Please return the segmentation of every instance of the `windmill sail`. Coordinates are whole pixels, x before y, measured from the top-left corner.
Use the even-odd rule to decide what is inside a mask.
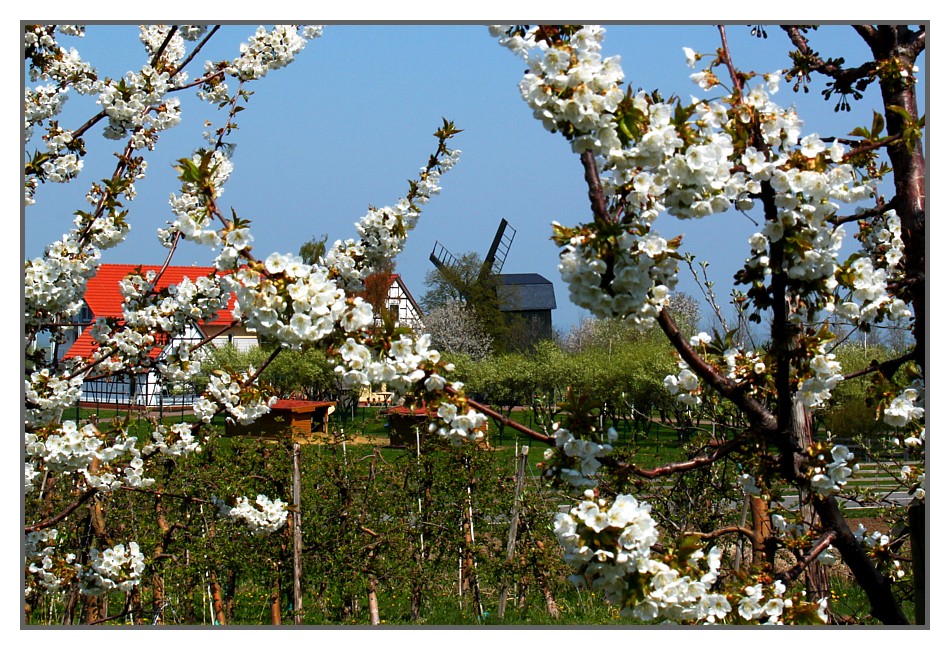
[[[515,229],[503,218],[500,223],[482,267],[482,276],[487,274],[496,275],[500,274],[516,233]]]
[[[481,286],[494,282],[500,274],[515,235],[516,231],[505,219],[502,218],[486,257],[482,262],[475,283]],[[434,266],[439,270],[449,283],[459,291],[467,299],[471,289],[471,279],[467,283],[461,276],[461,266],[457,258],[440,242],[436,241],[429,257]]]
[[[449,267],[456,266],[458,262],[451,252],[446,249],[440,242],[436,241],[432,251],[430,254],[430,260],[439,270]]]

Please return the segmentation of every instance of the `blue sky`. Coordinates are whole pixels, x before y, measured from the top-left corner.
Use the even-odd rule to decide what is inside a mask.
[[[331,241],[355,236],[353,224],[372,205],[380,207],[396,202],[433,148],[432,134],[445,116],[463,130],[452,142],[462,152],[461,163],[443,178],[443,191],[426,208],[395,268],[418,299],[425,291],[424,276],[432,267],[427,257],[436,239],[456,254],[472,251],[484,254],[502,216],[518,231],[503,271],[540,273],[555,283],[558,308],[554,313],[555,326],[565,331],[587,314],[571,304],[557,272],[558,250],[550,240],[552,220],[568,223],[586,220],[589,210],[579,161],[562,137],[546,132],[522,102],[517,86],[524,68],[522,61],[495,42],[483,25],[435,25],[331,25],[289,67],[273,72],[251,88],[255,93],[233,136],[235,169],[221,203],[251,221],[256,255],[295,251],[309,238],[327,233]],[[713,25],[608,25],[604,55],[619,54],[628,83],[669,96],[704,96],[690,81],[682,47],[713,54],[720,42]],[[161,263],[167,251],[159,245],[154,232],[171,218],[167,196],[177,188],[172,162],[199,147],[205,118],[218,125],[223,116],[184,96],[183,124],[164,135],[149,160],[149,177],[141,182],[129,216],[134,230],[125,244],[105,254],[104,262]],[[731,277],[747,253],[746,239],[756,226],[745,215],[726,214],[688,222],[665,216],[657,229],[665,236],[685,235],[684,249],[709,262],[718,297],[724,302],[732,288]],[[40,186],[36,205],[27,209],[24,233],[25,257],[34,257],[69,224],[91,180],[107,175],[113,160],[97,126],[86,140],[90,151],[82,180],[63,186]],[[809,95],[783,87],[777,101],[797,105],[806,125],[803,132],[842,136],[858,124],[869,124],[870,109],[878,107],[873,92],[849,113],[834,114],[819,95],[825,80],[815,76]],[[106,74],[116,76],[143,63],[136,27],[113,25],[94,28],[74,46]],[[744,70],[773,71],[786,66],[789,44],[777,26],[769,27],[767,40],[751,38],[747,25],[730,25],[726,30],[736,64]],[[817,50],[859,64],[864,45],[849,27],[828,25],[818,31]],[[231,57],[255,25],[230,25],[216,39],[219,46],[201,58]],[[62,123],[73,128],[95,113],[94,103],[73,97]],[[188,244],[176,254],[176,264],[207,264],[213,254]],[[683,268],[678,289],[699,296],[687,270]]]

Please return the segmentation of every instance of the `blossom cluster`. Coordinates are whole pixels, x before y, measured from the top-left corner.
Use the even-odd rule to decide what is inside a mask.
[[[699,549],[690,554],[683,566],[675,567],[653,557],[651,548],[659,538],[659,532],[650,512],[652,508],[629,495],[620,495],[610,502],[587,490],[584,500],[567,512],[555,516],[554,531],[565,553],[564,560],[575,572],[571,579],[578,587],[585,587],[602,593],[607,601],[621,608],[620,615],[648,622],[659,620],[684,621],[709,619],[711,623],[721,619],[732,609],[725,597],[710,592],[718,578],[721,551],[715,546],[707,552]]]
[[[597,318],[621,317],[645,329],[668,303],[670,292],[677,282],[675,257],[676,245],[655,234],[637,237],[635,227],[614,236],[603,237],[586,227],[570,234],[555,222],[555,231],[568,242],[561,254],[558,269],[563,280],[567,283],[572,302],[591,311]]]
[[[107,139],[120,140],[134,133],[130,141],[134,149],[154,148],[156,133],[177,125],[180,121],[180,101],[176,98],[166,98],[171,86],[168,72],[159,72],[150,65],[146,65],[137,73],[129,71],[118,81],[106,81],[99,95],[98,101],[109,120],[103,133]]]
[[[56,543],[60,533],[56,527],[27,533],[24,538],[24,553],[28,578],[25,591],[28,596],[37,588],[46,592],[54,592],[58,590],[76,574],[76,554],[70,553],[61,558],[56,555]]]
[[[607,430],[607,442],[602,443],[575,437],[573,433],[555,422],[555,447],[546,450],[544,456],[545,464],[544,477],[564,481],[578,492],[584,491],[597,486],[598,482],[597,473],[602,465],[600,459],[613,450],[612,444],[618,437],[615,429],[611,428]]]
[[[201,450],[200,441],[194,437],[192,427],[189,423],[182,422],[166,426],[161,424],[157,424],[151,435],[151,441],[144,445],[142,449],[142,454],[149,454],[157,452],[165,456],[176,457],[183,457]]]
[[[48,246],[43,256],[24,262],[23,284],[24,300],[27,307],[24,311],[25,324],[28,331],[36,329],[43,320],[54,314],[68,318],[77,314],[82,307],[82,298],[86,281],[95,274],[101,255],[99,247],[91,248],[76,240],[71,232],[57,242]]]
[[[101,595],[116,589],[127,592],[137,585],[144,570],[144,556],[141,552],[136,542],[130,542],[127,547],[123,544],[116,545],[101,552],[95,548],[90,549],[91,562],[89,566],[79,571],[80,588],[83,593],[89,595]]]
[[[879,217],[861,222],[857,237],[861,241],[864,255],[857,256],[843,265],[842,282],[850,292],[849,299],[840,301],[837,310],[838,314],[856,324],[867,324],[885,319],[896,322],[911,315],[905,302],[890,293],[888,286],[903,279],[903,265],[904,249],[900,219],[894,210],[888,210]]]
[[[913,498],[923,502],[926,498],[926,473],[921,465],[905,465],[901,467],[900,473],[901,481],[908,486],[908,492]]]
[[[795,397],[804,407],[808,411],[812,411],[824,405],[831,397],[831,392],[834,388],[843,378],[841,374],[841,364],[836,359],[834,354],[825,351],[825,344],[820,344],[810,359],[808,376],[800,381]]]
[[[680,360],[678,364],[681,371],[676,375],[667,375],[664,379],[663,383],[671,395],[675,395],[678,402],[691,406],[698,406],[701,402],[701,387],[697,376],[684,360]]]
[[[416,338],[402,333],[398,338],[392,341],[387,350],[375,353],[369,345],[358,342],[350,336],[336,352],[342,363],[335,367],[335,373],[341,377],[344,387],[352,388],[377,384],[385,384],[400,394],[404,394],[427,376],[422,366],[436,364],[441,356],[438,351],[430,348],[431,338],[430,334],[422,334]],[[431,390],[440,390],[446,385],[440,375],[434,375],[427,380],[427,388]]]
[[[858,528],[854,532],[855,539],[864,546],[868,553],[880,569],[893,579],[898,579],[905,576],[905,572],[901,566],[900,560],[894,557],[890,547],[891,541],[890,536],[879,531],[868,532],[864,524],[858,524]]]
[[[884,410],[883,421],[890,426],[901,428],[906,427],[910,424],[921,420],[925,416],[924,393],[923,380],[915,380],[914,385],[905,389],[890,402]]]
[[[255,373],[252,367],[237,377],[232,377],[228,372],[216,371],[210,376],[205,393],[195,401],[193,408],[195,415],[204,422],[209,422],[219,409],[225,410],[229,418],[240,424],[250,424],[264,414],[270,411],[270,406],[277,400],[276,396],[264,397],[259,390],[250,386],[251,380]]]
[[[55,373],[46,368],[30,373],[29,378],[24,381],[24,396],[26,407],[25,416],[27,427],[44,425],[58,420],[66,409],[76,403],[81,394],[82,376],[71,376],[66,370],[61,374]]]
[[[761,495],[763,491],[756,476],[754,476],[748,473],[744,473],[739,475],[738,479],[740,487],[744,495],[757,496]]]
[[[487,417],[471,408],[467,408],[463,399],[461,405],[445,398],[440,404],[437,412],[438,419],[430,423],[430,429],[454,445],[459,445],[465,442],[477,442],[484,437],[483,430]]]
[[[225,153],[219,150],[207,151],[200,150],[192,155],[190,162],[192,166],[207,173],[203,183],[199,183],[197,178],[187,177],[183,180],[181,193],[170,195],[170,203],[175,219],[167,229],[160,229],[157,234],[166,246],[171,246],[174,234],[179,233],[187,240],[206,246],[221,246],[221,239],[217,231],[212,227],[213,217],[208,204],[222,195],[225,183],[233,170],[233,164]],[[215,266],[222,270],[233,268],[233,264],[226,264],[219,260],[235,261],[237,256],[231,256],[231,252],[222,251],[215,262]],[[187,171],[187,161],[182,161],[182,170]]]
[[[262,268],[243,267],[225,278],[226,285],[236,296],[235,318],[244,318],[247,328],[256,332],[259,336],[281,341],[286,346],[294,349],[321,341],[333,332],[337,326],[345,324],[353,331],[372,323],[372,308],[357,297],[347,302],[344,293],[329,276],[327,269],[306,264],[297,256],[274,253],[265,260]]]
[[[440,181],[442,176],[456,165],[461,155],[460,150],[447,148],[441,138],[439,149],[427,165],[420,170],[418,180],[411,182],[409,195],[401,198],[393,205],[378,209],[372,208],[355,224],[361,240],[337,240],[328,249],[322,261],[346,291],[357,291],[361,289],[364,281],[383,261],[391,259],[403,249],[408,232],[414,228],[420,216],[420,208],[441,191]]]
[[[810,483],[812,489],[819,495],[823,497],[831,496],[839,492],[846,483],[858,466],[854,461],[854,455],[845,445],[837,444],[828,451],[820,447],[816,448],[814,455],[816,461],[812,468]],[[830,453],[830,459],[825,456]]]
[[[576,30],[563,42],[554,42],[543,39],[525,39],[523,35],[511,33],[511,26],[495,25],[490,27],[491,34],[499,39],[499,43],[521,56],[530,66],[520,84],[521,94],[536,116],[549,131],[559,131],[575,139],[575,150],[579,153],[591,147],[599,131],[612,131],[613,113],[625,96],[619,85],[623,78],[619,57],[601,57],[601,45],[605,32],[600,26],[584,26]]]
[[[771,523],[774,534],[781,539],[786,539],[790,538],[794,539],[801,538],[806,534],[806,529],[803,523],[799,522],[791,522],[781,515],[774,512],[771,516]]]
[[[66,49],[57,42],[55,29],[50,26],[33,25],[24,30],[24,45],[26,56],[30,63],[29,74],[31,81],[47,82],[24,89],[24,144],[33,138],[35,128],[46,125],[45,152],[39,153],[33,159],[40,164],[28,165],[24,188],[27,206],[33,204],[38,181],[68,182],[77,176],[83,166],[81,145],[73,140],[73,131],[61,128],[55,118],[59,116],[71,89],[82,95],[98,93],[103,85],[92,66],[82,60],[75,49]],[[74,30],[62,24],[59,28],[60,33],[82,36],[81,30]]]
[[[263,78],[269,71],[281,68],[291,63],[304,48],[308,40],[322,35],[322,27],[317,25],[298,26],[294,25],[277,25],[269,31],[261,25],[248,41],[240,46],[240,55],[232,61],[226,72],[242,81]]]
[[[83,476],[87,487],[108,492],[122,485],[130,487],[147,487],[155,481],[144,475],[145,464],[136,437],[120,430],[110,444],[106,444],[104,434],[92,422],[79,427],[75,421],[68,420],[59,425],[24,432],[25,452],[25,484],[27,493],[33,492],[33,482],[39,474],[40,468],[63,473],[77,473]]]
[[[788,593],[782,580],[753,581],[749,579],[736,583],[720,584],[721,550],[716,546],[706,549],[691,539],[680,540],[679,547],[660,557],[654,557],[652,549],[660,536],[649,505],[623,493],[612,500],[597,497],[593,491],[587,490],[582,501],[568,512],[556,514],[554,531],[565,554],[565,561],[575,572],[571,579],[577,586],[602,593],[607,601],[620,608],[620,615],[651,623],[664,621],[673,622],[782,624],[795,620],[828,621],[826,600],[808,604],[800,595]]]
[[[285,525],[288,513],[286,504],[279,499],[271,500],[263,494],[259,494],[256,499],[256,507],[250,503],[246,497],[238,497],[233,507],[223,500],[212,497],[212,501],[218,509],[218,515],[235,521],[244,523],[253,534],[258,536],[277,531]]]

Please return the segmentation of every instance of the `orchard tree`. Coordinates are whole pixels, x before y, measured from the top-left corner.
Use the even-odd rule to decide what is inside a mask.
[[[809,423],[845,376],[830,347],[832,315],[862,329],[912,316],[914,345],[909,353],[877,362],[855,374],[875,374],[875,401],[886,424],[900,432],[897,440],[924,459],[925,292],[925,166],[921,140],[924,122],[917,112],[915,61],[925,48],[926,30],[903,25],[854,26],[869,48],[867,61],[854,67],[809,47],[810,27],[782,26],[793,47],[788,69],[764,74],[744,72],[734,63],[723,26],[720,49],[710,54],[683,48],[693,78],[708,98],[664,101],[660,94],[624,88],[619,58],[601,55],[604,29],[590,26],[500,25],[490,31],[528,67],[520,86],[523,98],[546,129],[564,136],[579,159],[590,199],[591,218],[575,225],[554,225],[554,240],[562,247],[560,271],[575,303],[604,318],[622,318],[646,328],[656,321],[679,356],[679,371],[666,379],[669,390],[684,404],[727,403],[741,414],[747,426],[730,436],[709,439],[706,454],[653,469],[610,462],[610,432],[598,432],[589,411],[577,407],[558,434],[549,472],[583,493],[577,506],[556,518],[556,531],[579,583],[600,591],[626,615],[645,620],[816,622],[828,619],[823,594],[789,592],[790,582],[820,564],[841,560],[868,598],[872,615],[888,625],[908,623],[894,590],[902,573],[888,536],[851,530],[837,500],[854,469],[854,455],[844,446],[815,436]],[[749,239],[749,256],[735,274],[750,320],[769,323],[770,341],[765,349],[746,349],[726,331],[685,336],[667,306],[685,253],[684,237],[665,238],[656,231],[672,218],[696,219],[731,210],[757,213],[764,226]],[[751,530],[682,531],[665,556],[652,553],[661,536],[647,505],[628,492],[631,476],[651,478],[697,470],[730,458],[743,463],[742,485],[753,501]],[[837,139],[812,133],[795,111],[772,100],[787,81],[804,90],[818,74],[830,78],[824,93],[840,110],[876,87],[883,107],[871,123]],[[915,471],[904,478],[915,499],[906,514],[914,558],[916,621],[924,623],[923,474]],[[754,563],[744,571],[725,577],[721,571],[722,545],[712,543],[735,533],[751,537]],[[790,519],[775,498],[784,484],[799,491],[802,512]],[[849,230],[858,239],[859,251],[845,258],[841,249]],[[602,484],[597,474],[604,465],[619,471],[617,480]],[[776,563],[779,550],[788,550],[795,564],[781,570]],[[899,369],[910,378],[906,385],[893,382]],[[851,212],[842,211],[843,204],[861,204]]]

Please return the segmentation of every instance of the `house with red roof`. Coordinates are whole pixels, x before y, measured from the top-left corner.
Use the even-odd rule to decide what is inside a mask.
[[[160,266],[121,264],[103,264],[87,283],[83,309],[76,319],[76,325],[63,331],[65,338],[57,347],[58,358],[93,359],[99,345],[90,333],[97,317],[103,317],[122,322],[124,299],[120,290],[120,283],[131,274],[153,271],[157,274],[162,270]],[[169,393],[158,380],[157,371],[150,370],[132,375],[99,374],[93,367],[84,380],[80,401],[87,404],[132,404],[148,408],[164,406],[190,406],[195,395]],[[214,345],[232,344],[242,351],[258,344],[256,333],[247,330],[232,314],[236,298],[232,294],[226,308],[220,309],[213,318],[195,323],[185,332],[174,340],[160,342],[150,352],[150,357],[157,361],[172,346],[183,341],[195,344],[212,336]],[[381,277],[374,290],[372,281],[367,281],[367,290],[379,292],[382,309],[387,309],[398,325],[416,329],[422,326],[422,311],[398,274]],[[159,275],[155,288],[161,290],[180,283],[186,278],[193,282],[218,273],[213,267],[193,266],[169,266]]]
[[[63,358],[93,359],[99,346],[90,333],[96,318],[103,317],[122,322],[124,299],[120,290],[120,282],[132,273],[161,272],[161,266],[121,264],[103,264],[87,283],[83,309],[76,319],[76,325],[64,331],[65,339],[58,347],[58,357]],[[91,403],[134,404],[146,407],[156,407],[162,405],[190,405],[193,396],[168,394],[167,389],[161,388],[155,370],[129,375],[100,374],[93,368],[85,378],[81,402]],[[258,344],[256,334],[245,329],[232,315],[235,299],[232,295],[226,308],[219,310],[213,318],[195,323],[175,341],[165,341],[156,345],[149,354],[152,359],[158,360],[174,342],[185,341],[196,343],[209,337],[216,337],[214,345],[231,343],[242,350]],[[187,278],[192,281],[218,273],[213,267],[189,266],[169,266],[159,275],[155,289],[161,290],[180,283]]]

